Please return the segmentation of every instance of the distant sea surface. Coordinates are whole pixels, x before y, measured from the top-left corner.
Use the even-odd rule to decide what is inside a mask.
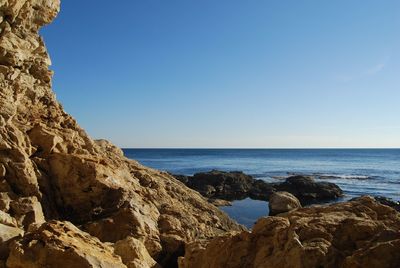
[[[391,198],[395,200],[400,200],[400,149],[123,149],[125,155],[129,158],[137,160],[147,166],[175,174],[192,175],[198,172],[205,172],[214,169],[226,171],[242,171],[256,178],[271,182],[278,182],[291,175],[297,174],[310,175],[314,176],[317,180],[333,182],[340,186],[344,191],[345,195],[344,200],[363,195],[379,195]],[[267,202],[245,199],[246,200],[235,201],[231,207],[222,207],[230,216],[246,226],[251,227],[257,218],[268,214]]]

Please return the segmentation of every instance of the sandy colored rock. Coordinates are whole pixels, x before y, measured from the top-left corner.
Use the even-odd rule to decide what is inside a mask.
[[[4,178],[5,174],[6,174],[6,170],[4,166],[5,165],[0,164],[0,178]]]
[[[10,204],[12,200],[9,194],[10,193],[4,192],[0,192],[0,210],[7,212],[10,208]]]
[[[259,219],[251,232],[242,232],[236,235],[227,235],[216,238],[207,243],[203,242],[195,242],[187,246],[185,257],[180,259],[180,268],[243,267],[272,267],[302,267],[306,268],[321,267],[331,268],[338,267],[374,267],[379,268],[400,267],[400,213],[389,207],[380,204],[370,197],[363,197],[354,201],[326,206],[318,206],[299,209],[283,214],[279,217],[268,217]]]
[[[126,267],[122,262],[120,257],[113,253],[113,248],[102,243],[98,239],[83,232],[70,223],[64,222],[51,221],[43,224],[38,230],[27,234],[21,239],[13,242],[10,248],[11,252],[7,262],[7,267],[12,268],[30,267],[31,268],[51,267],[66,268],[74,267],[109,268],[122,268]]]
[[[18,225],[23,227],[28,228],[30,224],[35,223],[43,223],[45,220],[42,209],[41,205],[38,201],[36,197],[23,197],[25,198],[20,198],[14,201],[12,201],[10,205],[12,214],[18,221]]]
[[[214,205],[218,207],[223,206],[232,206],[232,202],[227,200],[217,199],[208,199],[209,202]]]
[[[124,264],[129,268],[136,268],[139,263],[142,265],[139,267],[147,268],[158,267],[156,261],[151,257],[143,243],[139,240],[132,237],[128,237],[123,240],[116,242],[114,246],[115,251],[114,252],[121,257]]]
[[[204,238],[210,238],[230,230],[242,230],[242,228],[198,194],[188,188],[168,174],[150,169],[124,157],[121,149],[104,140],[93,141],[71,116],[66,113],[56,99],[51,87],[52,71],[49,70],[50,61],[44,42],[38,33],[40,28],[54,19],[60,8],[60,0],[13,0],[0,2],[0,192],[7,194],[10,200],[4,199],[1,205],[1,210],[17,220],[18,226],[26,230],[35,230],[42,221],[55,219],[69,221],[97,237],[104,243],[120,241],[130,236],[142,241],[151,256],[162,262],[176,261],[176,252],[168,252],[174,249],[181,249],[185,243]],[[14,255],[13,263],[17,263],[16,256],[25,260],[30,257],[22,252]],[[170,226],[159,228],[159,222],[169,220]]]
[[[5,261],[7,258],[9,254],[9,245],[12,240],[24,234],[24,231],[18,228],[5,225],[0,223],[0,261]]]
[[[12,217],[7,213],[3,211],[0,210],[0,224],[2,224],[13,227],[18,227],[18,225],[16,219]]]
[[[269,215],[273,216],[278,214],[281,213],[289,212],[290,211],[301,207],[300,201],[293,195],[287,192],[275,192],[270,196],[269,203]]]
[[[213,237],[232,231],[244,231],[241,227],[201,196],[167,173],[152,170],[124,157],[122,151],[105,140],[93,141],[71,116],[64,111],[51,89],[52,72],[49,68],[50,62],[44,42],[38,33],[40,28],[53,20],[60,9],[60,0],[0,0],[0,174],[1,210],[10,222],[10,217],[17,219],[18,228],[0,224],[0,266],[7,257],[7,268],[31,267],[126,267],[110,243],[129,241],[119,245],[119,252],[130,266],[142,267],[152,263],[151,258],[165,267],[173,267],[186,246],[186,257],[180,259],[181,267],[317,267],[384,267],[399,266],[399,216],[391,209],[366,198],[359,201],[322,208],[313,207],[290,212],[283,217],[272,217],[259,220],[252,233],[245,232],[222,236],[208,243]],[[323,192],[313,181],[296,178],[287,183],[287,189],[299,190],[299,185],[307,186],[308,192],[304,199],[339,197],[342,192],[331,184],[324,184]],[[239,183],[234,188],[248,193],[248,187]],[[136,254],[134,259],[125,250],[128,246]],[[257,187],[264,190],[256,192],[256,196],[263,194],[267,189]],[[131,245],[127,236],[136,239]],[[215,191],[209,186],[205,192]],[[29,230],[22,239],[23,230]]]

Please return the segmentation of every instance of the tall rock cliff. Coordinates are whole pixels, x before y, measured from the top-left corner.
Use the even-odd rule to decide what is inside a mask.
[[[93,141],[63,109],[56,99],[51,89],[52,73],[49,69],[50,61],[43,41],[38,34],[40,27],[51,22],[60,10],[60,0],[0,0],[0,197],[0,266],[6,262],[8,267],[41,267],[45,265],[63,267],[149,267],[155,265],[154,259],[161,264],[167,264],[182,253],[185,243],[202,238],[210,238],[227,231],[241,230],[242,228],[213,206],[207,203],[200,195],[165,173],[150,169],[124,157],[122,151],[106,141]],[[133,256],[125,252],[137,252]],[[80,266],[73,266],[75,260]]]

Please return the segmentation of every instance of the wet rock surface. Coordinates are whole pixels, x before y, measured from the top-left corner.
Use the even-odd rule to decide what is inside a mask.
[[[242,172],[227,172],[214,170],[209,172],[193,174],[193,176],[173,175],[179,180],[184,183],[189,187],[199,192],[205,197],[228,200],[239,200],[249,197],[258,200],[268,201],[273,193],[279,191],[285,191],[290,193],[300,200],[303,205],[337,199],[343,195],[342,191],[336,184],[325,182],[317,182],[312,177],[304,176],[292,176],[286,179],[286,181],[281,183],[268,183],[262,180],[255,179],[251,176],[247,175]]]
[[[261,181],[257,181],[252,177],[242,172],[226,172],[215,170],[203,173],[197,173],[192,176],[173,175],[179,180],[186,184],[190,188],[194,189],[206,197],[218,199],[233,200],[239,200],[248,197],[254,197],[254,199],[268,200],[269,195],[274,191],[273,187]]]
[[[333,200],[343,196],[343,191],[336,184],[327,182],[316,182],[312,177],[304,176],[293,176],[288,178],[287,178],[285,182],[275,185],[275,188],[279,191],[285,191],[290,193],[297,197],[303,205],[312,203],[316,203],[322,201]]]

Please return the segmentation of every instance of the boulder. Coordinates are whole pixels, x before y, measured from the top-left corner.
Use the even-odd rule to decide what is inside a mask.
[[[1,192],[0,195],[0,210],[7,212],[10,208],[10,204],[12,200],[9,194],[10,193],[5,192]]]
[[[282,213],[288,212],[295,209],[301,208],[301,205],[299,200],[293,195],[287,192],[275,192],[270,196],[269,201],[269,215],[272,216]]]
[[[201,241],[187,245],[184,258],[179,259],[179,268],[213,268],[228,267],[232,268],[251,267],[257,268],[292,267],[316,268],[321,267],[330,268],[341,267],[346,268],[361,267],[381,268],[400,267],[400,217],[400,213],[389,207],[381,204],[370,197],[363,197],[350,202],[333,204],[328,206],[317,206],[302,208],[277,216],[267,217],[259,219],[251,232],[244,231],[238,234],[226,234],[207,242]]]
[[[7,258],[9,254],[9,245],[13,239],[14,239],[23,235],[24,231],[18,228],[6,225],[0,223],[0,261],[5,261]]]
[[[67,222],[50,221],[45,223],[36,230],[28,233],[21,239],[13,242],[10,246],[10,255],[7,261],[7,268],[14,268],[27,267],[34,268],[49,267],[68,268],[72,267],[105,268],[126,268],[120,257],[114,254],[113,248],[100,242],[97,238],[93,237],[88,234],[81,231],[71,223]]]
[[[312,177],[304,176],[294,176],[287,178],[285,182],[275,185],[276,191],[285,191],[290,193],[297,197],[303,205],[325,201],[333,200],[343,196],[343,192],[336,184],[327,182],[316,182]]]
[[[250,176],[245,174],[242,172],[225,172],[214,170],[213,171],[204,173],[196,173],[193,177],[189,179],[188,185],[190,188],[198,190],[203,196],[216,198],[220,198],[229,200],[242,199],[248,196],[249,191],[251,190],[254,179]]]
[[[10,205],[12,214],[17,220],[19,226],[24,226],[26,230],[31,223],[43,223],[45,220],[42,208],[40,203],[35,196],[32,197],[23,197],[16,200],[12,201]]]
[[[128,237],[123,240],[117,241],[114,246],[114,252],[122,258],[122,262],[129,268],[152,268],[158,266],[157,262],[151,257],[143,243],[139,240],[132,237]]]
[[[7,213],[3,211],[0,210],[0,224],[2,224],[13,227],[18,227],[18,225],[16,219],[12,217]]]

